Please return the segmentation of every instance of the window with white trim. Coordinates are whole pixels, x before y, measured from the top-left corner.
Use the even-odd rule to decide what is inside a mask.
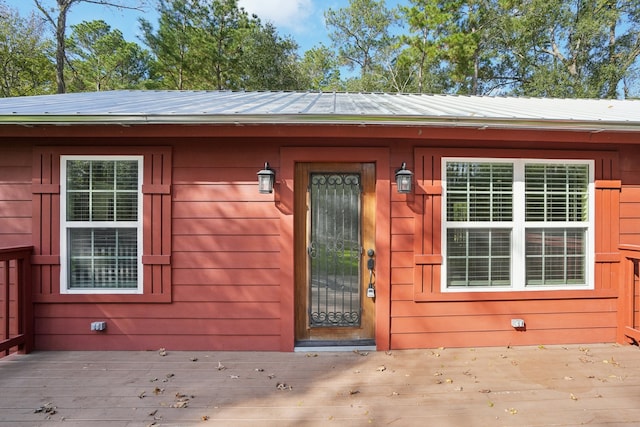
[[[61,293],[142,293],[142,199],[141,195],[143,156],[61,156]]]
[[[443,158],[443,238],[444,268],[442,291],[474,291],[573,289],[593,289],[594,179],[592,161],[522,159],[481,159]]]

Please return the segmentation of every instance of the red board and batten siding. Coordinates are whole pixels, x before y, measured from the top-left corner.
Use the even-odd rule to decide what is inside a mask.
[[[436,148],[415,148],[414,164],[416,176],[416,193],[407,199],[405,205],[394,203],[392,238],[401,239],[406,243],[413,237],[414,252],[398,251],[392,256],[392,276],[396,281],[392,293],[391,348],[410,348],[497,345],[526,345],[544,343],[614,342],[616,334],[616,303],[620,257],[618,250],[619,230],[619,201],[621,185],[617,153],[610,151],[584,152],[516,150]],[[441,247],[441,215],[442,209],[441,160],[443,156],[460,157],[495,157],[592,159],[596,161],[595,291],[558,291],[442,294],[440,287],[442,258]],[[526,324],[526,331],[518,331],[511,327],[511,318],[523,318]],[[410,212],[413,212],[414,233],[408,233]]]
[[[144,241],[145,295],[128,296],[59,296],[59,283],[55,282],[49,294],[37,295],[36,325],[38,349],[155,349],[160,348],[204,350],[280,350],[280,309],[278,211],[269,197],[257,194],[255,187],[256,166],[263,162],[263,155],[249,156],[232,148],[211,150],[209,145],[185,142],[173,147],[135,147],[125,154],[144,154]],[[90,331],[90,322],[107,320],[107,332],[99,333]],[[83,154],[100,154],[100,149],[82,149]]]
[[[376,236],[379,273],[376,338],[380,349],[393,348],[570,343],[615,341],[617,284],[620,279],[618,243],[640,244],[640,156],[636,146],[609,145],[611,151],[587,151],[575,141],[576,151],[554,151],[549,143],[540,150],[518,150],[513,147],[497,150],[495,143],[472,141],[477,133],[462,129],[454,141],[451,130],[434,129],[429,138],[444,138],[438,148],[427,148],[419,132],[401,129],[341,127],[294,129],[224,127],[213,130],[195,126],[185,138],[183,128],[167,129],[168,137],[156,129],[153,138],[137,138],[151,134],[136,128],[121,131],[135,133],[136,138],[118,141],[120,148],[114,150],[108,127],[101,128],[102,142],[86,138],[92,132],[56,127],[49,129],[52,134],[83,132],[88,134],[58,139],[75,147],[32,147],[28,142],[13,146],[3,143],[0,167],[0,238],[9,245],[32,245],[36,246],[34,273],[36,311],[36,349],[116,349],[291,350],[293,342],[292,170],[296,161],[375,161],[378,166]],[[596,289],[592,291],[444,294],[440,292],[440,158],[444,156],[579,158],[596,160],[597,213],[596,232]],[[145,156],[145,281],[146,295],[120,297],[59,295],[59,154],[141,154]],[[402,160],[416,173],[416,194],[399,196],[388,180]],[[276,169],[279,183],[273,195],[259,195],[256,190],[256,171],[267,161]],[[493,132],[499,140],[535,140],[534,133],[521,134]],[[510,318],[524,318],[528,329],[524,332],[511,329]],[[90,321],[107,320],[107,332],[90,332]],[[565,143],[576,135],[553,134]],[[444,147],[488,147],[480,150]],[[252,137],[243,137],[242,132],[253,132]]]
[[[30,146],[23,144],[11,144],[4,141],[0,157],[0,247],[10,247],[31,245],[31,155]]]

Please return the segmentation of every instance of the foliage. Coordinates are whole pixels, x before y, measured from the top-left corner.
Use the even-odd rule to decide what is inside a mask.
[[[144,83],[148,76],[150,56],[135,43],[125,41],[122,34],[119,30],[111,30],[110,26],[103,21],[84,22],[72,27],[73,32],[67,42],[68,62],[73,75],[69,86],[72,91],[80,91],[93,90],[97,91],[133,88],[142,88]]]
[[[42,26],[33,14],[25,19],[20,17],[17,12],[0,3],[0,97],[33,95],[53,92],[55,88],[55,79],[53,63],[49,60],[53,44],[45,38]]]
[[[322,91],[338,91],[343,89],[340,79],[340,72],[337,59],[335,55],[331,49],[322,44],[320,44],[305,52],[299,66],[303,87],[313,90]]]
[[[359,68],[361,81],[360,85],[363,90],[374,90],[377,79],[375,75],[378,70],[379,63],[377,62],[388,47],[394,43],[394,38],[390,34],[390,26],[396,21],[395,11],[387,9],[383,0],[349,0],[349,7],[337,10],[329,9],[325,12],[326,25],[330,29],[329,36],[332,41],[332,45],[337,49],[340,62],[352,69]]]
[[[160,0],[160,18],[157,32],[147,20],[141,21],[145,42],[155,58],[155,70],[162,75],[162,86],[169,89],[244,89],[248,90],[265,89],[298,89],[297,45],[292,39],[279,36],[275,27],[270,24],[263,25],[257,17],[249,15],[237,5],[237,0],[215,0],[207,4],[185,0]]]
[[[33,0],[36,7],[43,15],[46,21],[51,25],[55,32],[56,46],[55,53],[57,92],[63,94],[66,90],[66,84],[64,76],[66,49],[66,22],[67,16],[72,7],[81,3],[91,3],[111,7],[116,7],[124,9],[139,9],[136,5],[131,6],[131,1],[119,0],[55,0],[55,5],[49,5],[49,0]],[[137,3],[144,4],[144,0],[137,0]]]
[[[243,71],[242,80],[242,88],[248,90],[297,90],[304,88],[298,85],[297,65],[297,45],[291,38],[281,38],[272,24],[261,25],[257,20],[256,25],[252,27],[242,56]]]
[[[640,0],[404,0],[396,10],[387,8],[384,0],[349,0],[347,7],[327,10],[324,16],[331,47],[320,44],[300,54],[295,39],[280,35],[276,26],[248,13],[234,0],[154,0],[158,21],[141,20],[142,44],[126,41],[121,32],[100,21],[84,22],[71,28],[72,34],[66,37],[66,17],[75,4],[89,3],[126,9],[140,9],[148,0],[33,0],[36,9],[55,33],[49,40],[35,15],[23,18],[0,2],[0,33],[4,41],[0,46],[0,96],[51,93],[54,86],[58,92],[131,88],[217,90],[273,90],[374,91],[558,97],[621,98],[640,97]]]

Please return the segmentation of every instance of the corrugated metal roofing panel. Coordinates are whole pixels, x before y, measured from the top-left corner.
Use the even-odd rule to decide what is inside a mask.
[[[636,130],[640,125],[640,100],[600,100],[532,98],[373,93],[342,93],[258,91],[254,92],[230,91],[112,91],[9,98],[0,99],[0,123],[101,123],[186,123],[271,122],[378,123],[388,121],[396,123],[438,122],[457,124],[486,122],[500,123],[505,126],[531,126],[561,123],[566,126],[623,127]]]

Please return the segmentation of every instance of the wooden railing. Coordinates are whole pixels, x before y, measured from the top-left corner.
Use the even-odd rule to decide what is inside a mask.
[[[620,250],[622,258],[621,286],[619,294],[618,315],[618,328],[617,341],[621,343],[625,342],[640,343],[640,278],[639,274],[640,256],[640,245],[620,245]]]
[[[33,314],[31,284],[31,256],[34,248],[28,246],[22,247],[0,248],[0,299],[2,306],[0,310],[0,357],[5,356],[16,350],[22,353],[29,353],[33,347]]]

